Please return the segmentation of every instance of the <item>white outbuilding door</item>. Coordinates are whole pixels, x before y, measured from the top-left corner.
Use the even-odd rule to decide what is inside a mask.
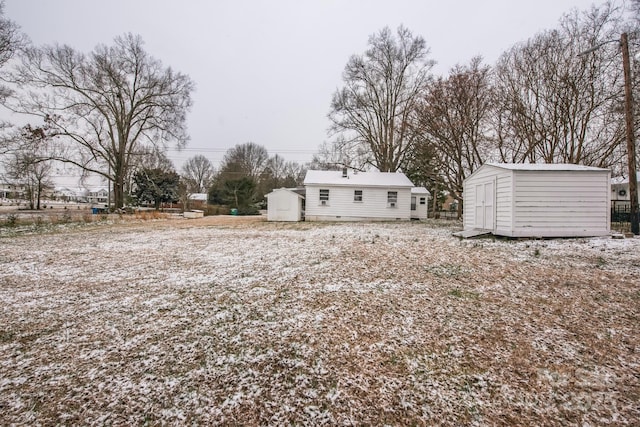
[[[494,181],[493,181],[476,184],[475,188],[475,223],[474,228],[485,230],[494,230],[494,202],[495,196],[494,185]]]

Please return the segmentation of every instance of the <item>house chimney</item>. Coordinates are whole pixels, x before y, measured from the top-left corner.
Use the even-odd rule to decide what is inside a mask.
[[[346,167],[345,166],[342,170],[342,177],[345,178],[347,177],[347,171],[348,171]]]

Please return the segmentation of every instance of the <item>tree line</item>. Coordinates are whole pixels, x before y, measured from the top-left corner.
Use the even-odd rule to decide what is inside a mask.
[[[190,77],[166,66],[146,52],[141,37],[129,33],[115,38],[113,45],[100,45],[87,54],[65,45],[32,46],[16,25],[0,12],[0,70],[4,84],[0,89],[0,103],[11,111],[32,118],[37,125],[27,125],[14,132],[5,132],[0,140],[0,153],[7,173],[24,179],[33,194],[41,194],[52,160],[73,165],[88,174],[97,174],[112,184],[116,209],[134,200],[157,205],[164,200],[187,199],[187,194],[207,192],[210,203],[225,204],[249,210],[273,188],[300,185],[305,168],[322,169],[352,168],[360,170],[404,171],[416,185],[424,185],[435,195],[446,192],[462,203],[462,181],[486,162],[563,162],[611,168],[615,173],[625,173],[623,70],[617,42],[621,33],[627,32],[638,46],[640,0],[623,3],[611,1],[584,11],[574,10],[562,16],[556,28],[543,31],[508,49],[491,66],[478,56],[451,68],[446,76],[433,76],[434,61],[425,40],[401,25],[396,31],[386,28],[370,36],[366,52],[350,57],[343,71],[343,86],[333,94],[328,114],[331,141],[320,145],[310,164],[300,166],[277,155],[270,157],[264,147],[250,142],[237,145],[226,153],[218,171],[203,155],[193,157],[177,172],[165,155],[169,146],[184,147],[189,140],[186,125],[194,84]],[[634,78],[634,92],[640,86]]]
[[[623,32],[630,33],[638,45],[640,0],[629,3],[608,2],[585,11],[574,10],[562,16],[557,27],[538,33],[526,41],[513,45],[492,65],[486,64],[481,57],[474,57],[467,63],[454,66],[446,76],[432,76],[431,70],[435,62],[424,39],[401,26],[394,32],[387,27],[370,37],[366,52],[350,57],[343,73],[344,86],[334,93],[329,114],[334,140],[321,146],[313,162],[326,166],[347,166],[359,169],[375,168],[382,171],[405,171],[415,184],[427,186],[434,195],[443,190],[456,199],[461,213],[463,180],[486,162],[570,163],[609,168],[616,173],[625,173],[626,157],[625,136],[623,70],[618,40]],[[638,80],[634,78],[634,92],[638,92]]]

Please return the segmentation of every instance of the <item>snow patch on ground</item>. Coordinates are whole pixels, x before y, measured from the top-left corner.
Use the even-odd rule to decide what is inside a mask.
[[[30,234],[0,238],[0,424],[367,424],[412,425],[416,424],[475,425],[500,424],[567,425],[632,424],[640,418],[640,342],[637,331],[640,296],[640,239],[460,240],[451,236],[452,229],[423,223],[277,224],[236,219],[220,224],[200,220],[126,224],[114,224],[42,234]]]

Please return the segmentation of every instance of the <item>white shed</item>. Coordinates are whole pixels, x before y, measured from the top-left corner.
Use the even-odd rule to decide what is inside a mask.
[[[608,235],[610,231],[610,170],[571,164],[503,164],[487,163],[480,167],[464,181],[463,200],[463,221],[465,230],[485,230],[497,235],[513,237],[567,237]]]
[[[284,188],[276,189],[266,195],[267,199],[267,221],[290,221],[294,222],[303,220],[303,208],[304,196],[290,189]]]
[[[411,219],[427,219],[428,213],[428,198],[430,194],[428,190],[424,187],[415,187],[411,189]]]
[[[414,184],[401,172],[358,172],[346,170],[340,171],[328,171],[308,170],[304,180],[306,191],[305,221],[347,221],[370,220],[411,220],[411,190]]]

